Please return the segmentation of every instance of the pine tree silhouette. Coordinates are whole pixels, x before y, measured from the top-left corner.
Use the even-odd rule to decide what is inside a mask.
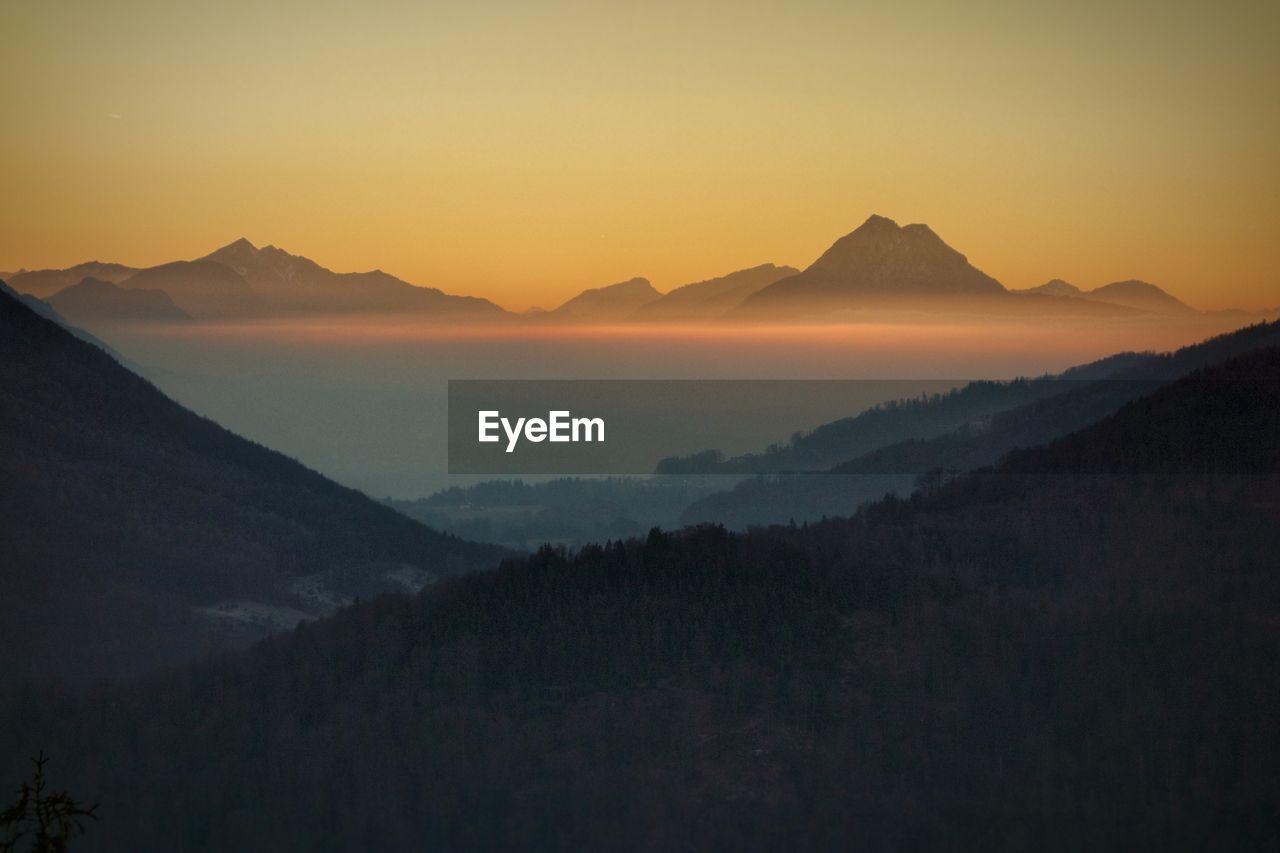
[[[97,804],[87,807],[75,801],[66,791],[48,792],[44,769],[48,761],[42,752],[31,760],[34,766],[31,780],[22,784],[17,800],[0,812],[0,853],[17,853],[22,850],[31,853],[60,853],[67,849],[69,841],[85,832],[84,819],[97,820]]]

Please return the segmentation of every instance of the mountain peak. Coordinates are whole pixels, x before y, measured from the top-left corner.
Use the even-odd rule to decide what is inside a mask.
[[[1022,293],[1039,294],[1058,297],[1079,297],[1084,295],[1083,291],[1076,286],[1060,278],[1055,278],[1040,285],[1022,290],[1016,292]]]
[[[244,251],[253,252],[257,252],[257,247],[244,237],[240,237],[219,251],[226,250],[242,252]]]
[[[1195,309],[1175,297],[1157,285],[1141,280],[1131,279],[1107,284],[1089,291],[1088,296],[1091,298],[1135,308],[1157,314],[1184,314],[1195,313]]]
[[[902,232],[918,238],[926,238],[940,241],[938,235],[927,224],[921,223],[913,223],[900,227]]]
[[[899,228],[895,220],[889,218],[878,214],[872,213],[857,230],[872,229],[879,229],[891,228],[895,230]]]
[[[591,299],[608,298],[606,299],[645,297],[656,298],[661,295],[652,285],[648,279],[643,277],[634,277],[625,281],[613,284],[585,290],[577,296],[570,300],[566,305],[586,298]]]
[[[1139,293],[1168,296],[1167,292],[1155,284],[1137,279],[1130,279],[1114,282],[1095,288],[1092,292],[1108,291],[1134,293]]]
[[[242,237],[210,253],[200,260],[210,260],[222,263],[243,274],[246,266],[257,259],[259,255],[259,249],[246,238]]]
[[[556,311],[563,315],[567,314],[581,319],[602,320],[616,320],[629,315],[643,305],[658,300],[662,296],[645,277],[636,277],[622,282],[583,291],[560,306]]]
[[[781,311],[816,314],[897,300],[900,304],[938,297],[973,297],[998,296],[1008,293],[1000,283],[969,264],[966,257],[945,243],[931,228],[923,224],[900,225],[888,218],[873,213],[860,227],[840,238],[802,273],[777,281],[749,297],[740,307],[743,311]]]
[[[630,292],[634,291],[641,292],[646,292],[654,290],[651,283],[647,278],[641,277],[634,277],[626,281],[600,288],[598,290],[609,290],[616,293]]]
[[[872,258],[882,259],[892,256],[930,256],[964,264],[965,257],[950,247],[926,224],[917,223],[900,226],[893,220],[873,213],[861,226],[838,240],[821,256],[815,261],[811,268],[828,269],[846,269],[863,266]]]

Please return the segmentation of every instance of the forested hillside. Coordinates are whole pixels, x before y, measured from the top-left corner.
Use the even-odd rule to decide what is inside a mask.
[[[78,694],[32,687],[10,697],[0,721],[5,756],[44,747],[60,760],[68,787],[103,805],[85,850],[756,849],[1272,849],[1280,842],[1279,611],[1280,495],[1280,351],[1271,347],[1192,374],[1066,440],[903,499],[882,500],[849,519],[734,534],[708,526],[561,553],[553,550],[429,588],[416,598],[386,597],[265,642],[248,652],[139,682]]]
[[[0,640],[0,664],[12,679],[24,676],[90,678],[131,671],[235,644],[328,611],[343,601],[392,589],[415,589],[434,578],[493,564],[504,552],[437,533],[270,450],[243,439],[179,406],[98,348],[75,337],[6,293],[0,293]]]

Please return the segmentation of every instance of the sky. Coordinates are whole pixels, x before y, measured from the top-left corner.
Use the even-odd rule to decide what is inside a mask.
[[[584,288],[646,275],[661,290],[765,262],[803,266],[872,213],[928,225],[977,266],[1013,288],[1062,277],[1086,288],[1129,277],[1154,281],[1199,308],[1275,307],[1280,295],[1280,3],[1260,3],[699,2],[255,2],[190,3],[179,0],[0,0],[0,188],[0,269],[58,267],[93,259],[144,265],[200,256],[238,237],[282,247],[340,271],[380,268],[417,284],[491,298],[508,308],[551,307]]]

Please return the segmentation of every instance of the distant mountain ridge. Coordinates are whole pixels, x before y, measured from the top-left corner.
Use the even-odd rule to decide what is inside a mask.
[[[138,288],[126,289],[112,283],[89,277],[60,291],[45,300],[72,323],[87,325],[102,323],[123,322],[192,323],[194,318],[178,307],[164,290]]]
[[[481,298],[449,295],[437,289],[412,285],[380,270],[354,273],[336,273],[305,257],[294,255],[274,246],[256,247],[244,237],[200,259],[226,266],[242,278],[262,301],[267,312],[302,313],[402,313],[495,318],[506,314],[498,305]]]
[[[238,319],[262,314],[266,301],[236,272],[223,264],[202,259],[193,261],[176,261],[141,270],[120,283],[123,288],[163,291],[182,309],[199,320]]]
[[[1192,316],[1201,313],[1155,285],[1137,280],[1118,281],[1086,292],[1058,278],[1034,288],[1011,290],[978,268],[925,224],[901,225],[874,213],[859,227],[837,240],[805,269],[765,264],[679,287],[663,295],[642,277],[582,291],[553,310],[513,314],[483,298],[451,295],[434,288],[415,286],[380,270],[338,274],[313,261],[271,245],[260,248],[242,237],[196,260],[172,262],[145,269],[94,261],[63,270],[19,271],[9,281],[16,290],[44,298],[90,277],[129,289],[164,290],[177,306],[199,320],[362,313],[418,318],[594,322],[687,321],[754,321],[840,318],[848,312],[884,310],[1000,316],[1118,318],[1142,316]]]
[[[433,288],[417,287],[379,270],[361,273],[336,273],[308,259],[271,246],[259,249],[243,237],[199,259],[166,263],[143,269],[93,261],[63,270],[43,270],[13,275],[10,284],[15,290],[46,299],[90,277],[127,291],[162,291],[179,309],[199,321],[233,320],[269,316],[288,316],[343,313],[400,314],[422,317],[504,318],[508,313],[493,303],[476,297],[450,295]],[[117,309],[112,320],[145,319],[156,303],[118,295],[113,297]],[[137,315],[126,317],[128,307],[140,309]]]
[[[121,283],[137,272],[137,269],[120,264],[95,261],[90,261],[64,269],[23,270],[12,274],[6,281],[14,290],[41,298],[47,297],[88,277],[117,284]]]
[[[586,290],[568,300],[552,311],[546,313],[544,317],[594,321],[617,321],[629,318],[639,309],[660,299],[663,295],[654,288],[647,278],[637,277],[615,284]]]
[[[838,240],[803,272],[781,279],[747,297],[729,316],[746,320],[768,317],[821,318],[848,311],[880,309],[1001,315],[1094,316],[1131,316],[1145,309],[1111,300],[1081,300],[1065,282],[1032,293],[1014,294],[995,279],[972,265],[966,257],[944,242],[931,228],[922,224],[899,225],[891,219],[873,214],[861,226]]]
[[[1184,315],[1197,313],[1195,309],[1153,284],[1138,280],[1128,280],[1115,282],[1086,291],[1060,279],[1054,279],[1036,287],[1011,292],[1022,295],[1043,295],[1088,300],[1126,307],[1152,314],[1171,315]]]
[[[768,263],[742,270],[719,277],[678,287],[656,299],[640,306],[632,317],[638,320],[666,320],[717,319],[760,290],[782,279],[800,272],[795,268]]]

